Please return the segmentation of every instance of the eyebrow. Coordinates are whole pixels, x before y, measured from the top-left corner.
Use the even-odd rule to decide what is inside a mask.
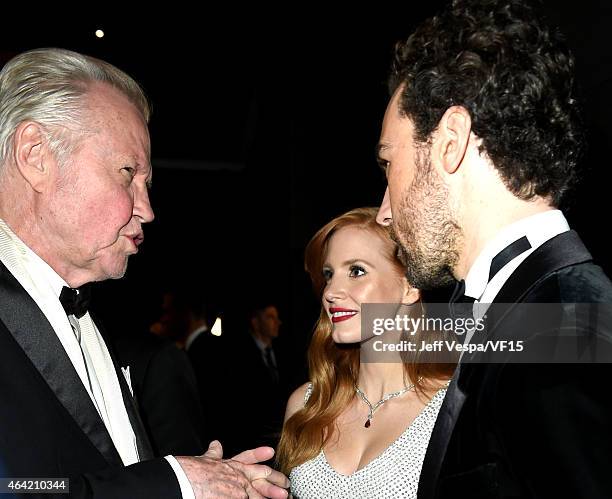
[[[148,190],[152,188],[152,166],[150,162],[148,164],[148,174],[147,178],[145,182]],[[141,167],[139,163],[137,166],[137,167],[139,170],[144,167]]]
[[[341,267],[347,267],[359,262],[359,263],[363,263],[370,267],[375,268],[375,266],[371,263],[361,258],[357,258],[348,260],[342,262]],[[324,268],[322,269],[329,268],[334,268],[328,263],[324,263],[322,267]]]
[[[383,164],[385,160],[381,157],[381,152],[382,152],[391,148],[391,144],[384,142],[380,142],[376,145],[375,150],[375,156],[378,164],[382,172],[386,174],[386,168]]]
[[[349,266],[359,262],[362,263],[363,263],[371,267],[374,267],[374,265],[369,262],[368,261],[361,258],[357,258],[355,259],[351,259],[344,262],[343,261],[343,266]]]

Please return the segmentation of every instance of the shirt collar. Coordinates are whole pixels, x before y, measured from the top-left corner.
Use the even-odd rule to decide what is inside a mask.
[[[265,352],[265,351],[267,347],[264,342],[261,341],[255,334],[251,334],[252,337],[261,352]]]
[[[489,281],[489,272],[493,258],[509,245],[524,236],[530,241],[532,251],[556,235],[569,230],[569,224],[560,210],[550,210],[521,219],[501,229],[485,246],[474,262],[465,279],[465,295],[479,300],[486,288]]]
[[[189,349],[195,340],[201,335],[208,331],[208,328],[206,324],[203,324],[203,325],[199,327],[190,333],[185,343],[185,350],[189,350]]]
[[[0,227],[9,238],[18,253],[19,257],[26,266],[33,269],[31,275],[32,279],[43,281],[47,283],[49,287],[58,299],[64,286],[69,287],[61,276],[31,249],[13,232],[5,221],[0,218]]]

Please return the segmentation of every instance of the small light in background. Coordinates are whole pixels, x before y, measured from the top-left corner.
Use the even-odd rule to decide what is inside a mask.
[[[222,322],[220,317],[217,317],[213,326],[211,329],[211,334],[217,336],[221,336],[222,332]]]
[[[104,36],[104,31],[99,29],[95,31],[95,36],[99,38],[103,38]]]

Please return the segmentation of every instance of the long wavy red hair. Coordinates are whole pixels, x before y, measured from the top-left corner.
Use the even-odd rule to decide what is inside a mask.
[[[334,431],[334,422],[355,397],[355,386],[359,374],[360,358],[359,345],[337,345],[332,338],[332,324],[323,306],[308,349],[309,376],[313,386],[312,393],[307,403],[290,418],[285,423],[277,451],[277,462],[280,469],[287,474],[295,467],[316,456],[328,441]],[[399,275],[404,275],[405,269],[397,256],[397,246],[391,238],[389,230],[376,222],[377,208],[366,207],[354,209],[332,220],[318,231],[309,242],[305,251],[305,269],[309,273],[317,296],[321,297],[325,286],[323,267],[330,239],[339,229],[350,226],[370,231],[385,242],[388,249],[386,256],[396,268]],[[420,393],[424,393],[427,380],[440,380],[449,378],[454,368],[452,364],[422,363],[412,360],[404,363],[406,375]]]

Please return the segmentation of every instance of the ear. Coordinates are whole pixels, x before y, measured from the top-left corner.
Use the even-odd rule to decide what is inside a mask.
[[[15,163],[19,171],[24,178],[36,192],[41,192],[44,188],[45,183],[48,181],[50,165],[48,161],[49,157],[47,147],[46,135],[43,130],[40,124],[30,121],[22,122],[16,129],[13,139],[13,154]]]
[[[471,118],[469,113],[463,106],[452,106],[446,110],[439,123],[437,128],[434,142],[432,146],[432,155],[447,173],[452,174],[458,169],[462,162],[469,142],[471,130]]]
[[[401,303],[405,305],[411,305],[417,302],[421,299],[421,295],[420,290],[411,286],[405,278],[403,278],[404,285],[404,289]]]

